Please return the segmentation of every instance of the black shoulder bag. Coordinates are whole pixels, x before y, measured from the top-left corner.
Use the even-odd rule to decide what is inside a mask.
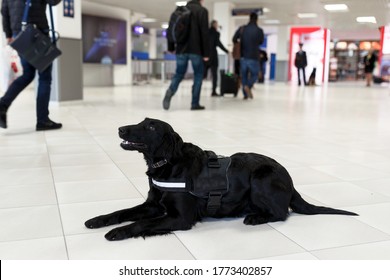
[[[56,38],[54,28],[54,23],[52,11],[52,6],[49,4],[52,29],[52,41],[49,36],[45,34],[40,30],[33,24],[27,24],[28,15],[31,4],[31,0],[27,0],[22,21],[22,30],[16,37],[10,45],[19,53],[19,55],[32,65],[40,72],[44,71],[62,52],[57,48],[56,43]]]

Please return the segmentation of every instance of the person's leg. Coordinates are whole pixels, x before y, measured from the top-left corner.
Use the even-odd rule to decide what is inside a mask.
[[[306,77],[305,68],[302,68],[303,76],[303,84],[306,85],[307,85]]]
[[[253,85],[255,84],[258,79],[259,72],[260,70],[260,66],[257,60],[249,60],[249,64],[248,65],[249,67],[250,77],[247,84],[250,89],[252,89]]]
[[[371,72],[367,72],[369,73],[366,73],[366,86],[369,86],[367,87],[371,86],[372,77],[372,73]]]
[[[42,72],[39,72],[38,88],[36,109],[37,111],[37,123],[43,123],[48,121],[49,119],[49,110],[48,110],[50,98],[51,91],[52,75],[52,64]]]
[[[249,59],[247,59],[246,62],[248,70],[247,70],[249,77],[248,77],[245,85],[244,86],[244,91],[248,97],[252,99],[253,97],[252,90],[253,86],[256,82],[258,79],[259,72],[260,70],[260,66],[257,60]]]
[[[173,77],[170,85],[166,92],[165,96],[163,100],[163,109],[168,110],[170,106],[170,102],[172,97],[176,92],[178,88],[180,83],[183,79],[187,70],[188,62],[188,55],[186,54],[177,54],[176,57],[176,71],[174,76]]]
[[[204,107],[199,104],[201,89],[203,78],[204,65],[202,56],[193,54],[189,54],[189,58],[190,58],[193,69],[194,75],[194,81],[192,89],[192,99],[191,108],[194,109],[201,108],[201,106],[204,110]]]
[[[52,64],[43,71],[39,73],[38,87],[36,108],[37,114],[37,122],[36,129],[37,131],[58,129],[62,128],[62,124],[54,122],[49,119],[49,108],[48,110],[49,104],[51,91],[52,75]]]
[[[204,62],[204,73],[203,78],[206,79],[207,79],[208,73],[209,67],[210,69],[210,64],[208,62]]]
[[[298,67],[297,69],[298,77],[298,84],[300,87],[301,83],[300,72],[301,68]]]
[[[239,59],[235,59],[234,62],[234,73],[238,76],[240,76],[240,61]]]
[[[4,95],[0,100],[0,103],[9,107],[19,94],[22,91],[32,82],[35,76],[35,68],[22,58],[21,57],[21,62],[23,69],[23,75],[16,79],[9,87]]]
[[[175,94],[178,88],[186,73],[188,65],[188,61],[189,59],[188,54],[177,54],[176,57],[176,71],[174,76],[173,77],[170,85],[169,88],[173,94]]]
[[[23,75],[16,79],[9,87],[4,95],[0,100],[0,127],[7,128],[7,119],[6,114],[8,109],[12,103],[16,98],[33,80],[35,76],[35,68],[28,63],[28,62],[21,58],[21,62],[23,69]]]
[[[216,88],[217,88],[218,70],[218,64],[215,64],[215,63],[211,65],[212,82],[212,93],[213,95],[217,95]]]
[[[245,91],[245,87],[248,86],[248,64],[246,59],[245,58],[241,58],[240,63],[241,76],[242,92],[244,95],[244,99],[247,99],[248,97],[247,93]]]

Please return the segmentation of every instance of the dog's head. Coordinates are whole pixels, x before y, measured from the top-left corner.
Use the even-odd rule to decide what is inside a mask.
[[[165,159],[169,162],[172,158],[181,154],[181,147],[183,144],[181,137],[177,134],[169,124],[160,120],[147,118],[138,124],[125,126],[119,128],[119,137],[124,140],[121,144],[121,147],[126,150],[135,150],[143,153],[148,162],[153,162],[157,159]]]

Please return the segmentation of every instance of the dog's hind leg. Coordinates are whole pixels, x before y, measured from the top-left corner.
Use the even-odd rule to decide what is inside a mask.
[[[149,202],[146,202],[140,205],[139,205],[132,208],[120,210],[109,214],[99,216],[91,219],[85,222],[85,226],[92,229],[95,228],[99,228],[112,225],[117,224],[128,221],[134,221],[156,217],[164,215],[165,211],[163,207]]]
[[[288,188],[283,183],[276,179],[276,180],[271,176],[264,176],[261,178],[251,180],[250,207],[250,214],[247,215],[244,220],[244,224],[249,225],[254,225],[286,220],[288,213],[288,207],[290,199]]]
[[[270,214],[262,213],[255,213],[253,214],[249,214],[245,217],[244,222],[245,225],[257,225],[266,223],[270,222],[283,221],[287,218],[285,217],[275,217],[268,215]]]

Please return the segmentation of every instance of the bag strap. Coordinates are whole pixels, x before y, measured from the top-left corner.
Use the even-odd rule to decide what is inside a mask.
[[[55,46],[56,46],[56,42],[57,42],[56,38],[56,34],[54,26],[54,22],[53,15],[52,5],[50,3],[49,6],[50,18],[51,24],[52,40],[52,41],[54,45]]]
[[[22,20],[22,26],[26,26],[27,24],[28,17],[29,11],[31,4],[31,0],[26,0],[25,7]]]
[[[28,17],[29,13],[29,10],[32,4],[31,3],[32,0],[26,0],[26,2],[22,20],[22,30],[27,24]],[[57,41],[56,38],[56,34],[54,26],[54,20],[52,6],[50,3],[49,5],[50,19],[51,23],[52,41],[55,46]]]

